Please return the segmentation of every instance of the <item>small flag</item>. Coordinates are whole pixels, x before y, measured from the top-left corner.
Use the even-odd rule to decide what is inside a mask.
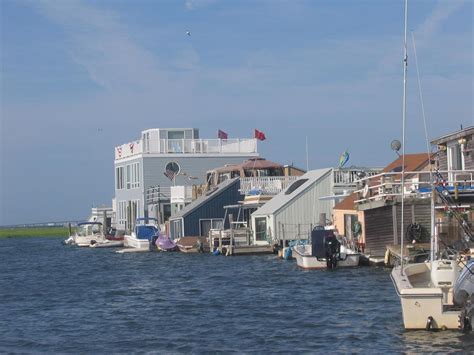
[[[221,139],[226,139],[228,138],[228,134],[225,132],[219,129],[218,132],[218,138]]]
[[[349,153],[347,149],[346,149],[343,154],[340,155],[339,160],[339,168],[341,168],[348,162],[349,158]]]
[[[130,143],[129,146],[131,153],[133,154],[134,147],[134,143]]]
[[[118,157],[121,158],[122,152],[122,147],[117,147],[116,150],[117,148]]]
[[[256,129],[254,131],[254,138],[255,138],[262,141],[266,139],[266,137],[264,133]]]

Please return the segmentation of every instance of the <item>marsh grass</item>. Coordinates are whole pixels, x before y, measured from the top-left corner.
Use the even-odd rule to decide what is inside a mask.
[[[68,228],[64,227],[32,227],[26,228],[18,227],[16,228],[0,228],[0,239],[11,238],[16,238],[23,237],[21,238],[30,237],[68,237]]]

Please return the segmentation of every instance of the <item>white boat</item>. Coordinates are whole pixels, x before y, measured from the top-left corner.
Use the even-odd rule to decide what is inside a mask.
[[[448,190],[440,191],[438,187],[433,186],[431,204],[431,245],[430,262],[406,264],[404,253],[404,199],[405,183],[404,176],[406,101],[407,46],[406,36],[407,32],[407,0],[405,0],[405,35],[404,68],[403,119],[403,144],[401,182],[401,241],[400,264],[391,271],[391,278],[401,302],[404,325],[405,329],[456,329],[471,330],[472,312],[472,285],[468,287],[469,282],[463,280],[472,280],[473,267],[466,266],[462,274],[460,263],[463,257],[454,250],[449,250],[452,257],[438,258],[438,241],[439,237],[435,225],[435,208],[436,198],[441,200],[451,212],[451,205],[456,205],[456,202],[446,203],[446,198],[450,195]],[[464,220],[458,220],[466,235],[473,241],[470,228]],[[466,300],[463,305],[458,300],[462,298]],[[467,291],[463,298],[462,291]],[[458,289],[453,288],[458,284]],[[466,293],[470,290],[471,294]]]
[[[297,245],[293,247],[293,254],[296,259],[297,265],[304,269],[320,269],[346,267],[355,267],[359,265],[360,253],[352,249],[340,242],[331,230],[318,230],[314,229],[311,234],[311,244]]]
[[[71,236],[63,242],[66,244],[74,245],[82,247],[88,247],[92,244],[105,241],[106,240],[103,231],[102,223],[98,222],[83,222],[78,224],[75,234]]]
[[[154,235],[159,234],[158,221],[153,218],[148,218],[148,222],[145,218],[138,218],[134,230],[130,235],[125,235],[124,240],[124,247],[140,249],[149,249],[150,242]]]
[[[328,260],[325,258],[318,258],[312,255],[311,245],[298,245],[293,247],[293,254],[296,258],[297,265],[304,269],[324,269],[328,267]],[[345,246],[341,246],[340,257],[337,261],[336,267],[355,267],[359,265],[360,254],[348,249]]]

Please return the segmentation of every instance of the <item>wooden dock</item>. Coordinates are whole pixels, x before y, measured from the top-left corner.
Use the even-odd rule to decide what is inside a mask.
[[[408,258],[412,262],[420,262],[424,260],[429,257],[430,251],[430,243],[418,243],[414,244],[409,244],[404,246],[403,255],[404,259]],[[384,263],[388,266],[393,266],[400,261],[401,256],[400,245],[388,245],[387,248]]]

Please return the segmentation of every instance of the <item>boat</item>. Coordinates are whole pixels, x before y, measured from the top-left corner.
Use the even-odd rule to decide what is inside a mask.
[[[70,245],[75,245],[81,247],[88,247],[92,244],[98,242],[102,242],[106,240],[103,231],[102,223],[98,222],[82,222],[77,224],[77,228],[74,234],[64,241],[65,244]]]
[[[125,235],[124,240],[124,247],[128,248],[143,249],[149,249],[151,239],[160,232],[158,225],[158,220],[154,218],[138,218],[136,221],[135,227],[131,235]]]
[[[105,237],[105,241],[98,241],[90,244],[90,247],[95,248],[112,248],[123,247],[124,245],[124,232],[122,231],[118,231],[114,228],[110,228]]]
[[[184,253],[194,253],[205,252],[209,253],[209,244],[208,240],[204,237],[183,237],[177,240],[176,244],[180,251]]]
[[[157,233],[152,237],[151,242],[149,245],[150,250],[154,250],[155,249],[159,251],[179,251],[178,247],[174,241],[167,235],[165,234]]]
[[[330,269],[344,267],[356,267],[359,265],[360,253],[352,249],[345,243],[337,238],[333,230],[316,227],[311,233],[311,244],[299,244],[292,247],[293,255],[296,259],[297,265],[304,269]]]
[[[457,216],[456,211],[450,206],[457,205],[456,201],[447,201],[450,195],[449,189],[444,186],[435,186],[435,174],[430,170],[432,176],[431,203],[431,213],[430,260],[423,262],[408,263],[405,259],[404,238],[404,216],[405,172],[405,136],[406,102],[407,50],[407,0],[405,0],[405,34],[404,67],[403,118],[403,143],[402,164],[400,189],[401,203],[401,209],[400,264],[394,267],[391,273],[391,278],[401,302],[403,321],[405,329],[460,329],[467,331],[472,329],[472,279],[474,268],[472,263],[466,264],[464,257],[456,250],[450,247],[445,243],[445,251],[438,252],[439,235],[435,223],[435,205],[440,199],[443,203],[445,208]],[[458,221],[465,234],[472,242],[474,238],[469,226],[463,218],[459,217]]]

